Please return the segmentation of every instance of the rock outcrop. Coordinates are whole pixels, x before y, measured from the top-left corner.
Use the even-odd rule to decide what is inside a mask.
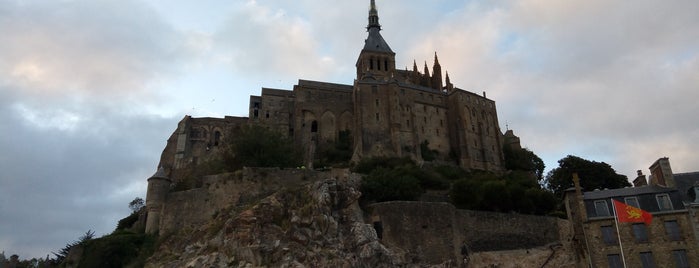
[[[376,232],[372,226],[364,223],[362,212],[358,205],[360,180],[358,176],[350,176],[344,179],[331,178],[301,185],[296,189],[283,189],[252,203],[234,204],[217,214],[209,223],[198,228],[185,228],[170,234],[162,234],[162,245],[149,260],[146,267],[395,267],[407,265],[399,253],[393,252],[379,242]]]

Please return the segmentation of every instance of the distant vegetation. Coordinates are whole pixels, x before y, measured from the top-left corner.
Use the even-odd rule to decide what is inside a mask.
[[[544,186],[558,196],[562,196],[566,189],[573,187],[572,176],[573,173],[579,173],[581,187],[586,191],[591,191],[597,189],[610,189],[621,188],[631,186],[626,176],[619,174],[607,163],[587,160],[576,156],[569,155],[558,161],[559,167],[555,168],[548,173],[544,181]]]
[[[505,156],[507,165],[511,170],[502,174],[480,171],[467,172],[457,166],[443,165],[418,167],[413,161],[407,158],[373,158],[363,159],[352,170],[365,175],[362,184],[362,204],[366,203],[399,200],[417,200],[428,190],[442,191],[449,196],[448,200],[457,208],[466,209],[502,212],[512,212],[541,215],[563,214],[555,211],[559,208],[559,202],[553,193],[541,187],[539,183],[543,173],[544,165],[542,160],[532,152],[526,149],[519,150],[509,150]],[[424,147],[428,148],[428,144],[424,143]]]

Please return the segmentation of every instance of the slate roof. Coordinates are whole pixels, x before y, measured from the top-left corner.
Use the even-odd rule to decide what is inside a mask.
[[[699,183],[699,172],[692,172],[688,173],[679,173],[673,174],[676,186],[683,201],[687,201],[690,202],[695,200],[688,196],[688,190],[693,186]]]
[[[671,188],[660,187],[660,186],[649,185],[647,186],[635,187],[631,187],[615,189],[610,189],[594,191],[586,192],[583,193],[583,199],[587,200],[596,199],[602,199],[614,197],[636,196],[644,194],[665,193],[675,191],[675,189]]]
[[[395,54],[384,39],[379,32],[381,30],[375,27],[373,28],[369,28],[369,35],[365,41],[365,45],[362,51],[368,51],[388,53]]]

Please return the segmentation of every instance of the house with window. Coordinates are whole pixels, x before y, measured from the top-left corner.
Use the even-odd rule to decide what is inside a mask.
[[[590,191],[584,191],[579,187],[579,182],[575,182],[576,187],[569,190],[566,194],[565,201],[566,207],[573,231],[573,241],[579,263],[589,267],[624,267],[624,261],[627,267],[699,267],[699,255],[696,230],[697,220],[694,200],[686,200],[687,189],[678,189],[672,175],[667,158],[662,158],[651,167],[652,177],[649,184],[641,172],[635,182],[643,181],[647,183],[633,183],[638,186],[618,189],[597,189]],[[642,222],[616,222],[612,199],[651,213],[652,219],[649,224]]]

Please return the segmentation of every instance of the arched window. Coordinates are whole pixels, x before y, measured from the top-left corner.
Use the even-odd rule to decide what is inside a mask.
[[[311,131],[312,133],[316,133],[318,130],[318,125],[317,121],[312,121],[311,127]]]
[[[221,132],[219,131],[215,131],[214,138],[214,146],[218,146],[220,142],[221,136]]]

